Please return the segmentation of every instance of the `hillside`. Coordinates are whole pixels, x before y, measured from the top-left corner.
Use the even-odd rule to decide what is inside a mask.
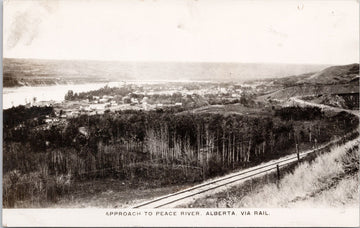
[[[337,66],[329,67],[304,79],[303,80],[299,80],[299,83],[305,82],[303,83],[318,84],[339,84],[348,83],[357,78],[358,78],[359,74],[359,64],[348,64],[350,65]]]
[[[304,84],[308,84],[325,85],[350,83],[351,81],[358,80],[359,74],[359,64],[354,63],[354,64],[334,66],[329,67],[317,72],[312,72],[298,75],[279,78],[273,79],[272,83],[281,85],[286,86],[291,86]]]
[[[349,84],[327,85],[310,85],[304,84],[287,88],[281,89],[273,93],[263,96],[266,99],[287,99],[291,97],[298,96],[315,96],[325,94],[337,94],[354,93],[354,94],[359,92],[359,84],[357,83],[349,83]]]
[[[220,208],[229,207],[234,208],[281,207],[285,208],[306,207],[357,207],[359,203],[359,179],[358,175],[359,165],[358,158],[359,160],[359,137],[343,145],[335,146],[328,152],[317,157],[312,161],[305,161],[294,167],[294,170],[288,170],[281,178],[278,183],[274,174],[239,185],[231,188],[226,191],[203,197],[190,204],[181,207],[193,207],[210,208],[215,207]]]
[[[359,64],[349,64],[351,65],[335,66],[329,67],[319,72],[315,73],[311,73],[295,76],[282,78],[280,79],[275,79],[271,82],[265,82],[268,84],[278,85],[280,87],[277,91],[258,97],[258,100],[271,99],[277,99],[281,100],[296,96],[316,96],[326,94],[340,94],[359,93]]]
[[[323,69],[326,65],[286,64],[254,63],[201,62],[127,62],[105,61],[65,60],[14,59],[7,59],[5,58],[3,62],[4,76],[4,87],[45,85],[87,83],[91,82],[106,81],[141,80],[175,80],[208,81],[241,81],[249,79],[276,77],[282,77],[316,71]]]

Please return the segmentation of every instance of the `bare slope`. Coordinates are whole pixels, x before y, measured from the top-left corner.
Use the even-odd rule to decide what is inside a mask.
[[[317,84],[330,84],[347,83],[359,76],[359,64],[348,64],[350,65],[335,66],[329,67],[304,79],[303,80],[299,80],[299,83],[304,82],[304,83]]]
[[[274,80],[273,83],[284,87],[272,93],[264,95],[258,98],[261,100],[264,99],[287,99],[291,97],[298,96],[302,96],[330,94],[338,94],[359,93],[359,64],[349,64],[351,65],[335,66],[329,67],[317,73],[307,74],[279,79]]]

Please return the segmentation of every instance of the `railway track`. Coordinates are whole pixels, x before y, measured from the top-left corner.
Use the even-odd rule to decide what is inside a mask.
[[[299,157],[296,155],[289,155],[284,157],[280,159],[274,160],[246,169],[216,179],[210,180],[196,186],[154,199],[146,202],[141,203],[132,207],[133,208],[160,208],[167,207],[171,208],[184,203],[190,200],[191,201],[209,192],[215,190],[215,192],[221,191],[230,186],[235,185],[253,178],[262,176],[268,173],[274,172],[276,170],[289,165],[300,160],[309,154],[313,153],[328,146],[333,143],[337,141],[337,140],[325,144],[315,149],[309,150],[303,153],[299,153]]]
[[[318,148],[299,153],[299,155],[289,155],[276,160],[274,160],[246,169],[215,179],[207,181],[203,183],[190,188],[167,195],[133,206],[132,208],[162,208],[166,207],[171,208],[196,199],[197,198],[205,195],[211,191],[211,194],[222,191],[231,186],[244,182],[253,178],[262,176],[275,171],[281,168],[289,165],[300,160],[306,156],[319,150],[327,147],[332,144],[339,142],[342,139],[336,139],[320,146]],[[315,104],[294,98],[291,98],[294,102],[317,107],[326,108],[336,111],[345,111],[355,115],[359,116],[359,111],[348,110],[331,107],[324,105]],[[352,134],[359,129],[347,134],[348,135]]]

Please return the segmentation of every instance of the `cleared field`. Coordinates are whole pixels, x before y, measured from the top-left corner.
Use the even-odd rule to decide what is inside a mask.
[[[189,111],[185,111],[178,114],[183,114],[192,113],[196,114],[209,113],[218,114],[229,115],[233,114],[242,115],[267,115],[271,114],[267,112],[263,109],[258,108],[246,107],[240,104],[230,104],[226,105],[210,105],[194,109]]]
[[[81,183],[77,183],[78,187],[76,191],[63,198],[54,204],[48,205],[49,207],[58,208],[126,208],[132,205],[136,204],[145,200],[149,200],[154,197],[158,197],[176,191],[189,187],[188,185],[181,185],[152,188],[148,188],[146,185],[138,188],[129,188],[126,182],[115,180],[97,180],[95,181],[88,181]]]

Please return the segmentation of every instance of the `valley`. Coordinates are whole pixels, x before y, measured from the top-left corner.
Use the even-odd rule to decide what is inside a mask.
[[[358,65],[352,65],[329,67],[318,72],[283,78],[268,78],[241,82],[195,81],[154,81],[150,83],[129,81],[100,84],[96,88],[79,91],[70,90],[59,92],[59,99],[33,97],[27,100],[25,105],[15,106],[4,110],[4,208],[45,207],[52,205],[56,207],[128,207],[158,197],[180,191],[207,181],[255,167],[268,162],[317,148],[334,141],[355,130],[359,124],[358,113],[359,86]]]

